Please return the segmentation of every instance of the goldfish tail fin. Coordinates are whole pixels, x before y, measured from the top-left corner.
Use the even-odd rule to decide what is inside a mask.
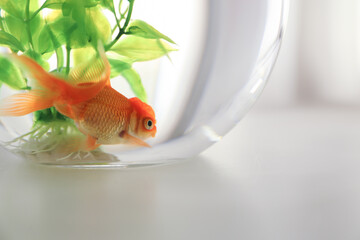
[[[39,110],[45,109],[51,107],[53,104],[54,99],[51,97],[46,95],[44,92],[45,91],[35,90],[28,91],[30,92],[16,94],[6,98],[0,101],[0,116],[22,116],[33,112]]]
[[[59,97],[58,100],[63,103],[70,104],[74,104],[89,100],[97,95],[97,93],[101,91],[103,87],[110,84],[110,65],[105,54],[105,52],[101,44],[99,44],[98,50],[100,57],[96,57],[89,62],[75,67],[70,73],[67,80],[47,72],[34,60],[24,55],[11,54],[8,56],[17,63],[26,75],[35,80],[42,87],[52,93],[56,93]]]
[[[68,85],[66,81],[65,80],[61,78],[51,74],[46,71],[34,60],[24,55],[22,55],[10,54],[9,57],[16,63],[17,63],[20,68],[25,74],[25,76],[29,77],[32,79],[36,80],[37,83],[42,87],[51,91],[60,91],[66,85]]]

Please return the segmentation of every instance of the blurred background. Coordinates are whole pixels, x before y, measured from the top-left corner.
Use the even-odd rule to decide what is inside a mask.
[[[354,0],[339,1],[335,0],[291,0],[290,5],[287,30],[283,42],[279,57],[267,86],[257,106],[266,108],[273,107],[288,107],[303,104],[315,104],[345,106],[359,106],[360,100],[360,29],[360,1]]]

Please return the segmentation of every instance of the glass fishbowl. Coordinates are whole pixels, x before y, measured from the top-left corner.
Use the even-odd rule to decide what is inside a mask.
[[[92,151],[63,152],[64,146],[74,144],[81,135],[75,120],[64,117],[54,108],[21,116],[1,116],[0,141],[6,149],[38,163],[61,166],[82,167],[122,167],[143,166],[171,162],[193,157],[218,141],[239,122],[253,104],[262,91],[276,59],[280,46],[287,14],[287,4],[285,0],[235,0],[227,1],[205,0],[189,1],[148,0],[82,1],[83,6],[72,0],[54,1],[50,0],[44,1],[24,0],[24,31],[12,33],[9,29],[17,22],[17,12],[9,5],[9,1],[1,1],[2,34],[11,39],[10,34],[17,39],[19,44],[1,41],[3,55],[7,56],[9,52],[22,53],[33,59],[45,69],[55,75],[65,76],[83,62],[88,61],[87,55],[91,52],[96,52],[96,44],[76,42],[55,31],[68,27],[72,32],[70,24],[59,25],[57,21],[52,25],[51,20],[59,16],[77,21],[73,28],[81,30],[81,24],[90,24],[102,34],[89,35],[88,42],[101,39],[106,57],[110,59],[111,71],[111,87],[128,98],[137,97],[151,106],[156,116],[156,137],[144,140],[150,147],[121,144],[108,145],[104,144]],[[24,87],[14,86],[1,79],[0,99],[28,90],[37,86],[28,84]],[[33,34],[33,42],[28,41],[21,46],[22,39],[30,36],[33,30],[27,24],[37,17],[43,22],[42,29],[48,28],[48,33]],[[113,63],[130,57],[126,54],[140,54],[136,59],[130,62],[131,72],[126,72],[132,77],[120,71]],[[46,117],[45,127],[34,123],[47,113],[64,122],[55,126],[50,118]],[[128,40],[132,37],[138,39],[136,53],[127,53],[136,44]],[[143,57],[142,41],[146,42],[144,49],[154,55]],[[15,71],[15,75],[22,75],[21,71],[14,69],[10,66],[7,70]],[[44,49],[47,45],[52,46],[51,51]],[[109,39],[102,39],[105,33],[109,35]],[[41,53],[36,53],[35,49],[43,49]],[[114,60],[112,50],[118,58]]]

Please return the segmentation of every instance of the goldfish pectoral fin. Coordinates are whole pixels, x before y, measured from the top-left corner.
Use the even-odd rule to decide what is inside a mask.
[[[0,116],[21,116],[40,110],[48,108],[53,106],[53,98],[45,95],[43,91],[37,90],[31,90],[30,92],[24,93],[15,94],[4,99],[0,101]]]
[[[96,143],[97,139],[89,135],[87,135],[86,144],[86,149],[87,151],[91,151],[94,150],[100,146],[101,145]]]
[[[123,137],[128,143],[140,146],[148,147],[152,147],[151,146],[142,140],[131,135],[127,133],[124,133]]]

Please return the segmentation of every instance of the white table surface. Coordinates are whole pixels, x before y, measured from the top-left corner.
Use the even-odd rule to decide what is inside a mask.
[[[360,239],[360,109],[345,108],[302,107],[290,109],[260,111],[255,109],[248,114],[243,121],[218,143],[196,158],[172,165],[138,169],[92,170],[67,169],[28,164],[3,151],[0,152],[0,240],[115,239],[162,239],[166,240],[241,239]]]

